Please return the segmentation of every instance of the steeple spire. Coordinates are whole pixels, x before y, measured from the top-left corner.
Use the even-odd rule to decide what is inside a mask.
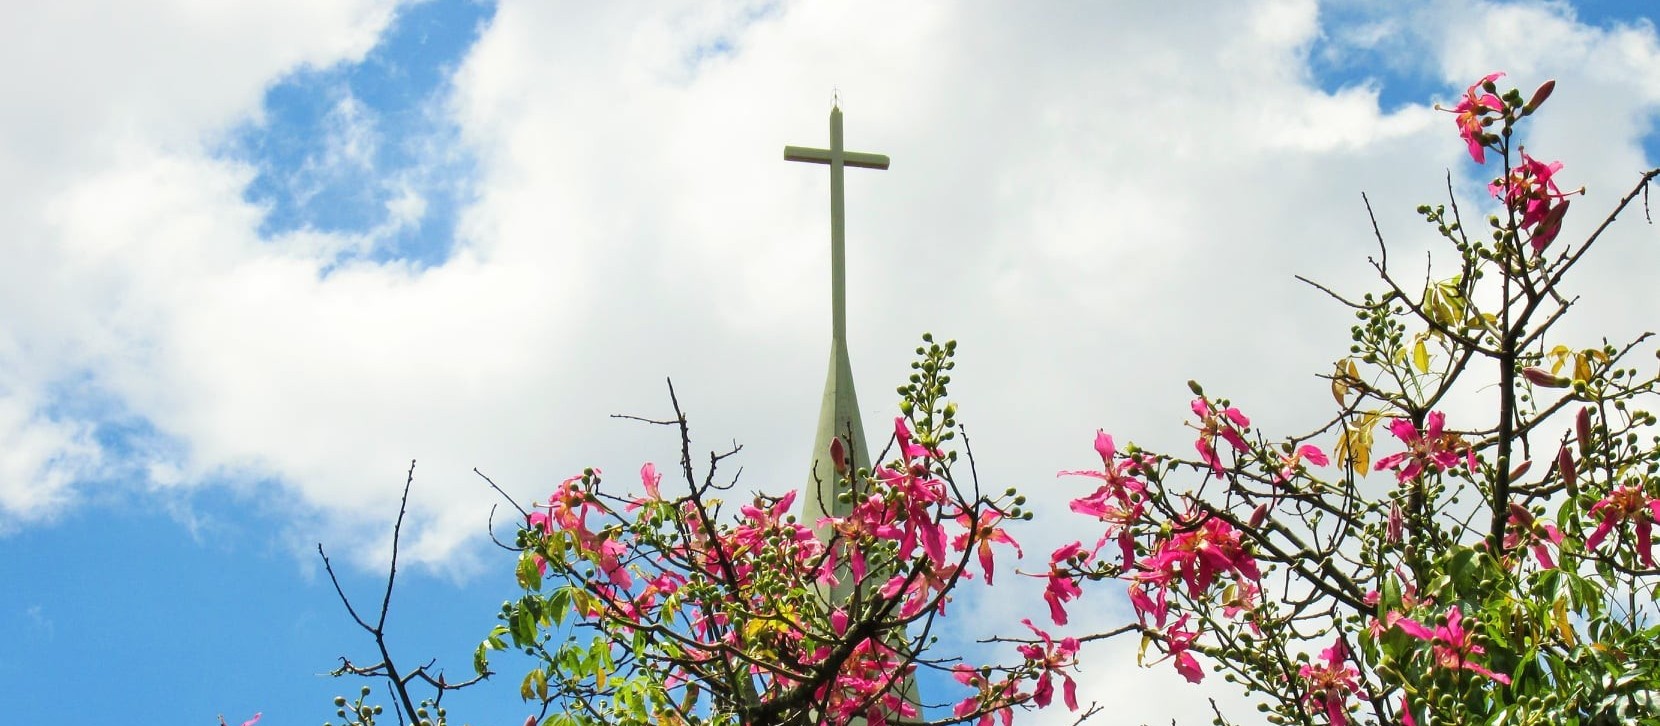
[[[832,441],[840,439],[848,466],[856,470],[870,467],[870,457],[859,412],[846,341],[845,282],[845,239],[844,166],[887,170],[890,160],[884,155],[845,151],[843,145],[842,111],[834,104],[830,116],[830,149],[785,146],[785,160],[829,164],[831,175],[831,280],[832,328],[829,367],[812,455],[812,468],[805,499],[805,523],[812,526],[824,516],[846,516],[851,510],[850,504],[838,501],[836,487],[839,477],[830,458]],[[844,596],[847,590],[838,586],[831,597]]]

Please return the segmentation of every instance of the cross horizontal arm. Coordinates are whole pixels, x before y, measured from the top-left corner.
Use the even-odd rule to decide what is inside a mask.
[[[885,170],[889,168],[890,161],[887,155],[843,151],[841,155],[844,166]],[[784,158],[789,161],[829,164],[832,162],[832,150],[791,146],[785,146]]]

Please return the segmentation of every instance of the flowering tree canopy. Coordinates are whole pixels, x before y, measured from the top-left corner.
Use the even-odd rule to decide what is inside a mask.
[[[1547,81],[1529,97],[1496,88],[1497,72],[1470,86],[1450,112],[1472,161],[1491,171],[1494,211],[1480,232],[1467,229],[1457,200],[1418,209],[1443,246],[1439,271],[1414,285],[1391,268],[1381,232],[1373,265],[1382,289],[1356,299],[1318,288],[1356,315],[1348,346],[1328,375],[1334,414],[1303,432],[1278,438],[1254,427],[1245,406],[1190,383],[1193,450],[1185,456],[1149,451],[1101,430],[1092,438],[1099,469],[1060,472],[1076,488],[1069,507],[1100,533],[1050,552],[1029,608],[1049,619],[1006,624],[1014,645],[1007,662],[979,665],[937,650],[933,636],[964,579],[991,585],[998,557],[1022,555],[1013,524],[1031,516],[1015,491],[984,495],[957,438],[956,406],[945,399],[955,345],[925,337],[881,466],[858,471],[840,439],[827,450],[848,515],[800,522],[793,515],[801,493],[738,494],[716,471],[733,451],[712,454],[697,472],[684,415],[660,422],[679,431],[678,485],[646,463],[636,485],[612,491],[596,469],[568,478],[523,516],[514,544],[520,598],[506,603],[474,658],[481,679],[499,650],[517,649],[534,663],[518,683],[532,724],[1011,724],[1020,710],[1055,705],[1080,711],[1079,661],[1088,642],[1129,632],[1141,636],[1140,661],[1200,684],[1213,671],[1256,695],[1267,722],[1310,724],[1592,724],[1660,720],[1660,641],[1652,526],[1660,514],[1660,439],[1650,412],[1660,373],[1633,360],[1649,336],[1617,344],[1557,330],[1577,300],[1565,281],[1610,224],[1660,172],[1650,170],[1585,239],[1560,239],[1571,196],[1559,186],[1564,167],[1523,151],[1520,130],[1555,88]],[[383,663],[339,671],[389,680],[411,722],[445,723],[438,699],[458,685],[392,666],[380,627],[357,619],[381,647]],[[1068,612],[1123,593],[1134,619],[1111,631],[1068,635]],[[947,673],[963,691],[925,702],[912,686],[925,669]],[[379,709],[336,700],[348,724],[372,724]],[[437,694],[417,708],[407,689],[419,680]]]
[[[1278,439],[1252,427],[1243,409],[1192,384],[1197,460],[1115,445],[1112,435],[1097,433],[1101,487],[1072,501],[1072,510],[1106,525],[1096,546],[1062,548],[1048,575],[1056,624],[1093,579],[1123,582],[1149,647],[1163,652],[1182,676],[1199,683],[1207,666],[1262,697],[1261,707],[1272,723],[1614,723],[1640,717],[1660,723],[1660,621],[1656,621],[1652,523],[1660,512],[1660,443],[1649,411],[1660,376],[1628,361],[1649,335],[1620,345],[1563,335],[1556,329],[1576,301],[1564,282],[1611,222],[1659,173],[1651,170],[1584,241],[1568,245],[1558,239],[1571,195],[1557,185],[1564,164],[1537,160],[1517,143],[1522,123],[1550,96],[1555,84],[1546,82],[1526,100],[1515,90],[1499,93],[1496,72],[1471,86],[1451,112],[1472,160],[1496,171],[1488,190],[1499,206],[1480,234],[1467,229],[1457,202],[1418,209],[1444,243],[1455,268],[1414,287],[1391,269],[1382,235],[1373,265],[1384,289],[1356,300],[1319,288],[1356,312],[1350,347],[1329,375],[1335,415],[1311,431]],[[1094,556],[1111,540],[1112,556]]]

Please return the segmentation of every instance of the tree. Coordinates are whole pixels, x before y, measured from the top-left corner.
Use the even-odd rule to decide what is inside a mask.
[[[1555,84],[1547,81],[1526,100],[1514,89],[1499,96],[1496,73],[1473,84],[1450,112],[1475,164],[1492,160],[1499,173],[1488,189],[1499,205],[1483,233],[1466,229],[1458,202],[1418,209],[1449,251],[1454,270],[1413,286],[1392,269],[1381,232],[1373,265],[1383,288],[1356,301],[1320,288],[1356,313],[1351,345],[1329,375],[1336,415],[1305,433],[1277,439],[1253,428],[1240,408],[1192,383],[1196,458],[1118,447],[1104,431],[1095,444],[1104,464],[1095,493],[1071,501],[1071,509],[1105,523],[1103,546],[1062,548],[1051,560],[1051,600],[1058,610],[1087,579],[1124,582],[1149,646],[1162,651],[1189,681],[1201,681],[1205,664],[1260,696],[1271,723],[1567,723],[1660,722],[1660,623],[1656,623],[1652,522],[1660,513],[1660,443],[1649,411],[1660,377],[1628,360],[1650,336],[1619,344],[1571,339],[1556,330],[1577,300],[1564,282],[1612,222],[1660,172],[1650,170],[1585,240],[1573,244],[1558,239],[1573,194],[1557,187],[1561,163],[1541,163],[1518,144],[1520,126],[1550,96]],[[1457,398],[1482,400],[1479,406],[1454,406]],[[1330,458],[1317,442],[1333,443]]]
[[[512,548],[519,552],[515,573],[523,597],[504,604],[496,627],[474,653],[478,678],[489,676],[491,653],[514,648],[535,662],[520,682],[519,695],[537,708],[526,724],[798,724],[1011,722],[1013,708],[1048,706],[1056,697],[1077,711],[1075,682],[1068,673],[1079,644],[1072,638],[1057,640],[1032,625],[1009,663],[975,666],[927,652],[955,588],[978,575],[991,585],[997,551],[1020,548],[1003,524],[1030,517],[1013,488],[994,496],[981,492],[970,455],[958,461],[956,406],[946,400],[955,342],[936,343],[926,334],[910,384],[901,388],[901,411],[881,467],[853,471],[854,454],[838,438],[825,453],[839,477],[835,494],[853,504],[850,515],[805,524],[791,514],[798,493],[756,494],[730,517],[732,505],[722,499],[736,484],[716,479],[721,463],[738,452],[711,453],[701,474],[694,467],[689,426],[670,385],[675,418],[647,422],[676,428],[681,439],[680,490],[666,492],[661,473],[649,462],[640,469],[641,494],[613,495],[593,468],[564,481],[544,503],[525,511]],[[359,618],[342,593],[353,618],[375,638],[382,662],[363,668],[344,659],[338,673],[382,678],[389,683],[402,713],[416,723],[446,723],[439,701],[445,691],[476,683],[447,684],[422,668],[401,674],[386,649],[384,629]],[[945,717],[929,719],[912,685],[920,669],[946,671],[966,689]],[[373,724],[379,706],[335,699],[348,724]],[[417,706],[407,686],[419,680],[437,693]]]
[[[1317,286],[1357,315],[1348,350],[1327,375],[1336,412],[1304,433],[1276,439],[1257,429],[1234,402],[1193,383],[1194,453],[1181,456],[1145,450],[1096,432],[1100,470],[1062,473],[1092,479],[1069,508],[1104,525],[1095,543],[1074,542],[1049,554],[1043,598],[1055,626],[1067,625],[1067,608],[1102,587],[1123,587],[1137,619],[1109,631],[1058,639],[1027,620],[1010,662],[976,667],[938,653],[932,635],[962,579],[993,580],[995,555],[1019,548],[1004,526],[1031,517],[1018,494],[984,495],[946,393],[955,345],[925,337],[881,466],[855,472],[840,440],[827,450],[851,515],[801,523],[789,515],[798,494],[756,495],[733,508],[717,470],[736,450],[712,454],[696,472],[685,416],[659,421],[680,435],[679,487],[668,490],[653,464],[641,468],[639,493],[613,493],[594,469],[569,479],[524,516],[513,545],[522,597],[507,604],[474,658],[479,678],[488,676],[492,654],[513,647],[533,659],[518,691],[536,710],[525,723],[829,724],[902,722],[1010,724],[1017,710],[1061,702],[1079,709],[1072,672],[1082,643],[1131,632],[1193,683],[1215,670],[1257,695],[1271,723],[1660,723],[1660,624],[1656,623],[1652,522],[1660,515],[1660,441],[1649,406],[1660,380],[1626,361],[1647,340],[1587,343],[1556,330],[1577,301],[1563,281],[1660,170],[1649,171],[1582,242],[1558,240],[1571,197],[1557,186],[1561,163],[1542,163],[1521,149],[1519,130],[1554,89],[1498,94],[1496,73],[1471,86],[1450,113],[1473,161],[1499,172],[1488,189],[1499,204],[1484,233],[1467,231],[1457,200],[1418,209],[1445,245],[1453,270],[1409,286],[1392,267],[1377,223],[1379,291],[1354,300]],[[445,723],[438,701],[451,685],[419,668],[400,672],[386,653],[383,630],[351,613],[380,646],[383,662],[365,669],[344,661],[340,673],[384,678],[410,721]],[[923,669],[947,670],[966,690],[932,721],[907,684]],[[372,723],[378,706],[338,704],[350,723]],[[419,681],[436,691],[421,710],[407,690]]]

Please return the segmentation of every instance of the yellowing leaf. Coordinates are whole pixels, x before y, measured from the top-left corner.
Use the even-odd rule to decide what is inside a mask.
[[[1339,406],[1346,406],[1346,397],[1349,390],[1346,381],[1345,361],[1340,360],[1335,365],[1335,370],[1331,379],[1331,389],[1334,399]],[[1352,361],[1348,364],[1352,367]]]
[[[1420,373],[1427,373],[1429,369],[1429,354],[1423,337],[1419,335],[1413,348],[1413,363]]]
[[[545,701],[547,697],[547,684],[545,672],[538,667],[528,672],[521,684],[520,691],[521,698],[527,701],[536,696]]]
[[[1563,345],[1557,345],[1545,354],[1545,359],[1551,362],[1550,370],[1553,374],[1559,374],[1561,369],[1573,355],[1573,351]]]
[[[1567,615],[1567,603],[1565,598],[1558,598],[1553,604],[1553,612],[1556,627],[1565,644],[1570,648],[1575,647],[1576,639]]]
[[[1368,412],[1361,417],[1358,424],[1345,424],[1334,451],[1334,456],[1347,467],[1351,468],[1363,477],[1368,473],[1371,465],[1370,452],[1373,442],[1373,431],[1381,417],[1379,412]]]

